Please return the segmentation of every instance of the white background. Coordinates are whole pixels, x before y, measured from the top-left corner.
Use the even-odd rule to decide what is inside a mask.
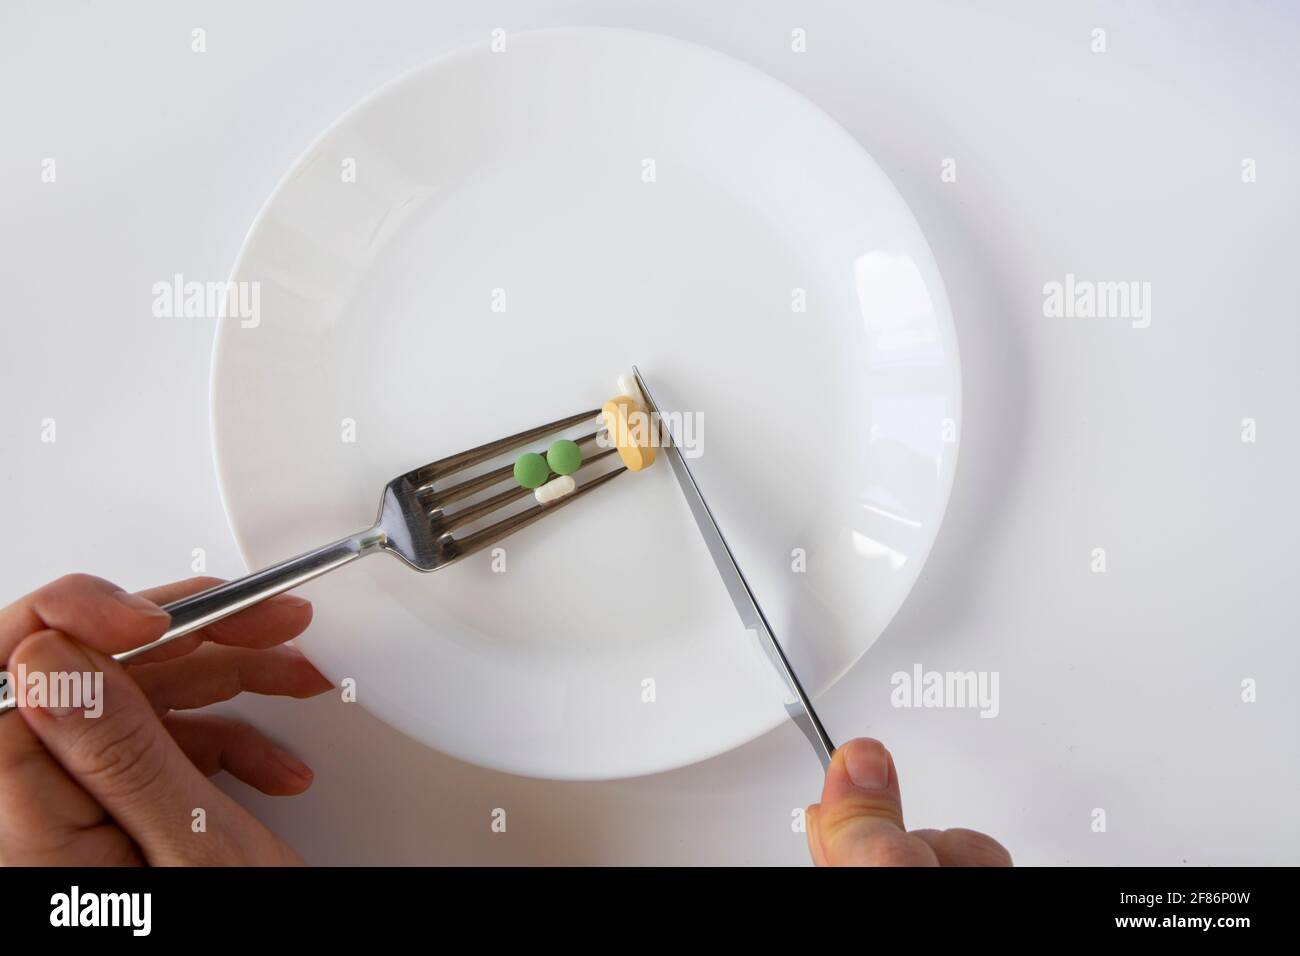
[[[1289,4],[630,2],[6,3],[0,10],[1,517],[8,541],[0,560],[3,601],[71,569],[95,572],[133,589],[189,576],[192,548],[205,548],[211,574],[243,572],[216,493],[206,422],[211,321],[153,318],[151,285],[172,276],[224,280],[255,212],[298,154],[341,112],[397,73],[502,28],[600,24],[646,29],[700,42],[753,64],[799,90],[849,128],[894,180],[929,236],[953,302],[965,375],[965,424],[954,496],[934,553],[904,609],[875,647],[820,703],[832,736],[879,735],[896,755],[910,826],[983,828],[1029,864],[1300,862],[1297,616],[1300,310],[1295,283],[1300,215],[1300,14]],[[229,704],[310,762],[318,778],[302,798],[264,798],[223,777],[229,790],[316,863],[805,863],[804,835],[791,832],[791,811],[818,798],[820,769],[792,726],[711,762],[655,777],[596,784],[542,782],[487,772],[424,749],[336,698],[302,702],[248,699]],[[891,708],[889,675],[919,663],[927,669],[999,671],[1001,714]],[[1042,286],[1069,273],[1091,280],[1151,282],[1153,322],[1044,318]],[[508,811],[506,834],[488,829],[495,807]],[[193,28],[207,30],[207,53],[190,52]],[[790,51],[792,29],[807,30],[807,53]],[[40,442],[43,418],[57,420],[57,442]],[[957,160],[957,183],[940,181],[943,159]],[[57,160],[57,182],[41,183],[44,158]],[[1255,159],[1258,182],[1242,183],[1242,159]],[[1243,679],[1257,681],[1258,702],[1241,701]],[[1106,30],[1106,53],[1092,53],[1093,28]],[[1093,549],[1105,548],[1107,572],[1093,573]],[[1242,442],[1244,418],[1256,420],[1257,442]],[[1092,832],[1093,809],[1106,810],[1106,833]]]

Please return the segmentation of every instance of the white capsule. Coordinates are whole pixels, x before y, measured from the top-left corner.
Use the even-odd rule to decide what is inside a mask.
[[[625,395],[633,399],[644,407],[648,406],[638,384],[636,377],[632,372],[627,372],[618,377],[617,385],[620,395]]]
[[[576,483],[572,476],[564,475],[555,478],[534,490],[535,500],[540,504],[547,504],[555,501],[573,492],[576,488]]]

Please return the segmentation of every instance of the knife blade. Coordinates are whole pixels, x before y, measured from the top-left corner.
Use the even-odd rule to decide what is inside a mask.
[[[750,586],[739,566],[695,478],[665,417],[661,412],[640,370],[633,365],[633,373],[650,412],[658,420],[662,437],[660,449],[667,458],[720,576],[746,629],[756,631],[768,658],[790,690],[790,698],[785,701],[786,712],[812,745],[824,769],[828,767],[835,748]]]

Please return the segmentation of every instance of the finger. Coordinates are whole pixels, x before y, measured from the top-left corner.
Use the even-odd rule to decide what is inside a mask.
[[[310,786],[314,776],[311,770],[294,756],[276,746],[252,726],[239,721],[213,714],[170,714],[162,722],[173,738],[199,771],[208,776],[224,770],[243,782],[269,795],[293,795],[303,792]]]
[[[826,776],[821,802],[816,816],[817,836],[826,861],[831,866],[907,866],[938,865],[934,851],[923,841],[905,833],[898,779],[890,754],[879,741],[864,738],[850,741],[836,750]]]
[[[203,628],[132,660],[131,666],[173,659],[187,655],[207,641],[225,645],[264,648],[279,645],[301,634],[312,621],[311,602],[295,595],[281,594]],[[167,604],[223,583],[221,579],[213,577],[196,577],[141,591],[140,595],[159,605]]]
[[[96,800],[70,776],[24,720],[11,716],[0,720],[0,854],[6,862],[34,864],[52,862],[86,865],[139,862],[137,851]],[[8,659],[12,689],[23,708],[41,703],[33,693],[42,685],[49,688],[49,673],[36,668],[26,675],[12,652],[25,638],[47,630],[52,622],[84,636],[87,641],[110,650],[125,649],[157,638],[167,626],[168,617],[149,602],[135,599],[107,581],[85,575],[73,575],[59,579],[0,610],[0,659]]]
[[[89,646],[108,654],[118,653],[157,639],[166,631],[170,620],[167,614],[150,601],[125,591],[108,581],[85,574],[73,574],[61,578],[32,592],[0,610],[0,660],[8,660],[17,646],[28,636],[47,629],[58,630]]]
[[[22,719],[12,716],[0,720],[0,865],[98,865],[105,862],[128,866],[132,861],[130,841],[119,831],[98,803],[69,777]]]
[[[806,809],[805,816],[805,826],[810,852],[814,865],[818,867],[828,866],[824,851],[821,846],[818,824],[817,822],[820,808],[820,804],[813,804]]]
[[[972,866],[987,867],[1008,867],[1013,865],[1012,857],[1002,845],[988,835],[967,829],[955,828],[942,831],[930,829],[912,831],[913,835],[924,841],[932,848],[941,866],[966,867]]]
[[[212,576],[195,576],[190,578],[145,589],[139,592],[140,595],[161,606],[195,594],[220,584],[225,583],[224,579]]]
[[[172,710],[193,709],[228,700],[245,691],[259,694],[307,698],[329,690],[334,686],[295,649],[282,647],[261,651],[238,647],[207,645],[179,659],[133,667],[129,672],[159,714]]]
[[[102,673],[100,691],[78,707],[65,700],[57,706],[19,708],[24,720],[60,765],[132,838],[150,864],[240,861],[240,848],[255,843],[264,829],[200,774],[159,721],[143,693],[120,665],[100,652],[80,645],[59,631],[44,630],[24,640],[13,653],[12,660],[29,671],[56,675],[85,675],[83,683]],[[191,829],[193,814],[202,809],[206,826],[201,833]]]

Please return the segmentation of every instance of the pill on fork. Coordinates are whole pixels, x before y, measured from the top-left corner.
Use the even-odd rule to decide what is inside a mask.
[[[645,408],[646,403],[643,395],[634,375],[631,373],[625,373],[618,376],[617,385],[619,394],[630,397]]]
[[[562,475],[553,479],[534,490],[534,498],[540,504],[547,504],[556,501],[573,492],[576,488],[576,481],[569,475]]]
[[[622,395],[605,402],[602,408],[602,415],[609,438],[613,441],[624,464],[631,471],[639,471],[654,463],[655,457],[655,445],[650,415],[642,404],[630,396]]]
[[[535,452],[525,452],[516,460],[513,471],[514,479],[520,486],[530,489],[536,489],[545,483],[549,474],[550,470],[545,458]]]
[[[550,470],[558,475],[570,475],[576,472],[581,466],[583,459],[581,448],[577,442],[569,439],[558,439],[552,443],[547,452],[545,458]]]

